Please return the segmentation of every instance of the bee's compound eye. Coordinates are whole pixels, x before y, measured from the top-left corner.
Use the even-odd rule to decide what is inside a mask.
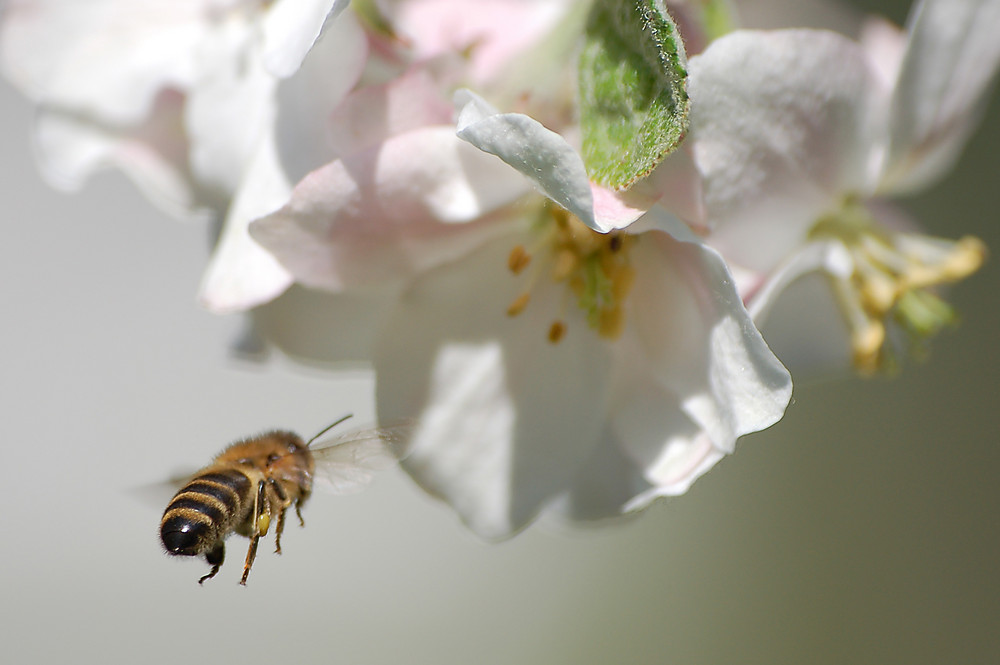
[[[199,553],[200,545],[208,530],[207,525],[180,517],[173,517],[162,524],[161,531],[161,538],[164,546],[170,554],[178,555],[193,556]]]

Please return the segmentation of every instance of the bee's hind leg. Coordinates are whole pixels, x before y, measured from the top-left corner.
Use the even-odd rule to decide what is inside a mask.
[[[261,536],[266,535],[270,524],[270,512],[266,495],[266,485],[264,480],[259,480],[258,489],[254,506],[250,543],[240,584],[245,587],[249,573],[255,559],[259,540]]]

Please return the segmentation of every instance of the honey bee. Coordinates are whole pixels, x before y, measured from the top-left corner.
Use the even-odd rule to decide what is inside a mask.
[[[209,573],[199,579],[199,585],[217,574],[225,558],[224,540],[233,532],[248,537],[250,541],[240,584],[245,586],[257,552],[258,542],[269,530],[272,516],[276,517],[275,552],[281,554],[281,540],[287,508],[294,507],[300,523],[304,527],[301,510],[315,483],[335,493],[344,494],[358,491],[369,483],[375,471],[387,467],[404,455],[402,428],[361,430],[328,439],[311,448],[313,441],[347,419],[349,415],[336,421],[307,442],[293,432],[277,430],[235,442],[224,450],[207,466],[193,475],[174,496],[164,512],[160,525],[161,540],[168,554],[183,556],[203,556],[212,567]]]

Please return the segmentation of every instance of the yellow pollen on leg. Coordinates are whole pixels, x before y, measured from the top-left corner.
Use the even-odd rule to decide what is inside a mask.
[[[262,535],[267,533],[270,523],[270,515],[265,512],[258,517],[256,526],[257,528],[257,533]]]

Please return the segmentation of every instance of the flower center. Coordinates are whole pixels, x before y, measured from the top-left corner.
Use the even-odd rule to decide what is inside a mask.
[[[508,316],[517,316],[528,306],[533,288],[540,278],[546,277],[564,286],[566,293],[584,313],[589,326],[606,339],[618,339],[624,327],[624,302],[634,281],[634,271],[629,259],[629,248],[637,239],[623,232],[599,233],[591,229],[565,210],[547,203],[538,227],[538,241],[530,250],[522,245],[514,246],[508,257],[508,269],[517,276],[531,266],[527,288],[509,304]],[[555,344],[566,334],[565,310],[553,319],[547,338]]]
[[[887,344],[896,328],[903,331],[913,354],[925,351],[927,341],[945,327],[957,322],[957,315],[951,306],[933,292],[936,286],[962,280],[978,270],[986,258],[986,247],[980,240],[970,236],[954,241],[917,234],[890,231],[881,226],[863,206],[854,201],[847,201],[840,210],[819,220],[809,233],[812,240],[839,242],[849,253],[852,268],[849,274],[828,274],[832,281],[837,299],[850,329],[853,361],[858,372],[869,375],[893,369],[897,365],[893,347]]]

